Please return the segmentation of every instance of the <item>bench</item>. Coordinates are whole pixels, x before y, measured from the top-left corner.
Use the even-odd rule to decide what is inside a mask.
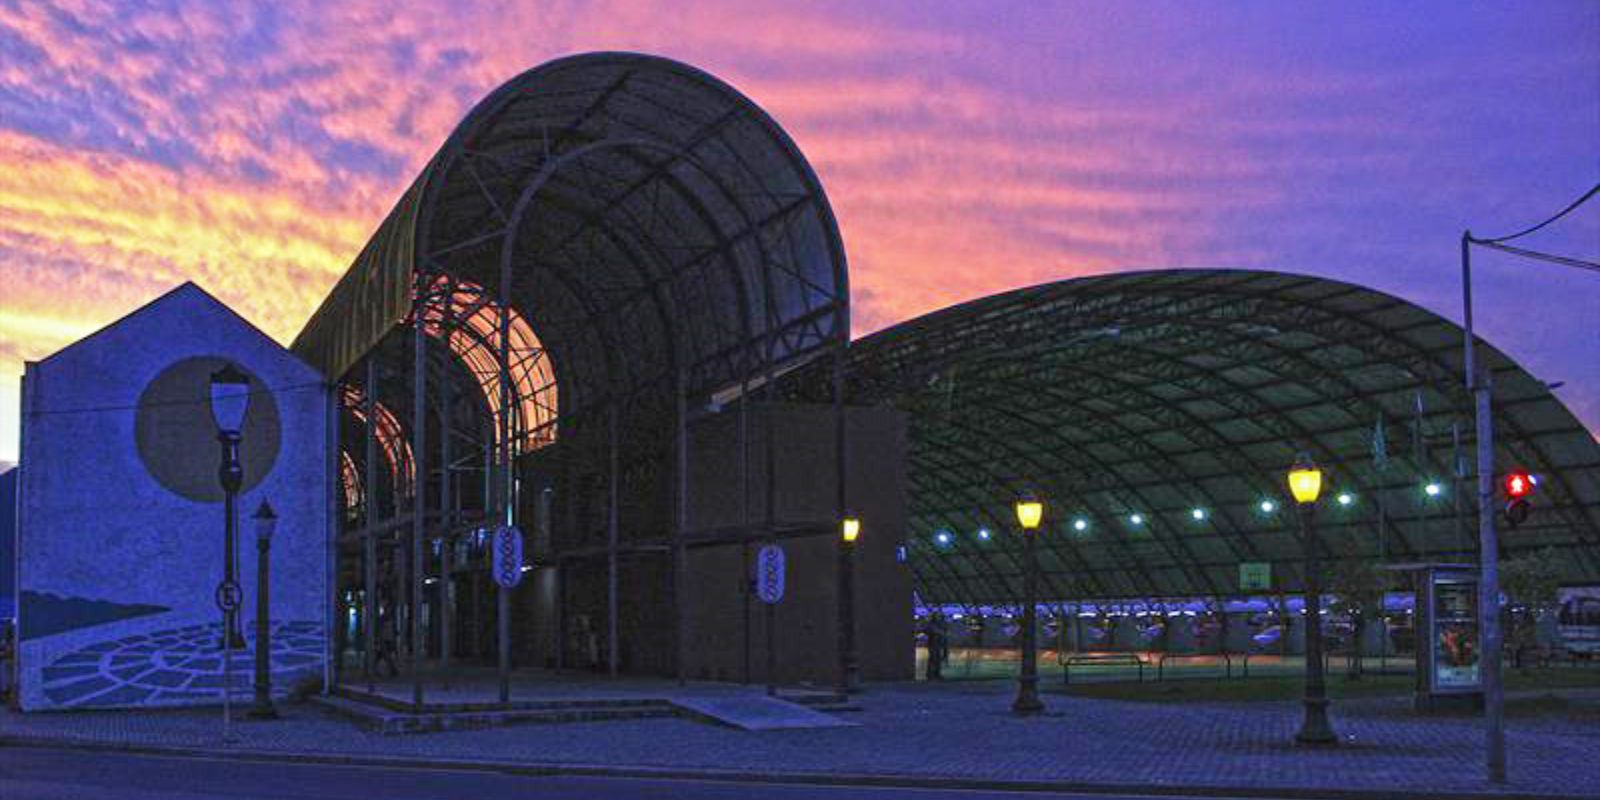
[[[1144,658],[1134,653],[1106,653],[1102,654],[1088,654],[1071,656],[1062,661],[1064,684],[1070,683],[1070,671],[1073,666],[1134,666],[1138,668],[1139,681],[1143,683],[1143,671],[1148,663]]]
[[[1225,678],[1232,678],[1232,657],[1227,653],[1209,654],[1195,652],[1197,653],[1163,653],[1157,662],[1158,673],[1157,678],[1158,682],[1164,680],[1164,667],[1166,662],[1170,660],[1178,661],[1188,659],[1212,658],[1219,655],[1224,662],[1225,670]]]

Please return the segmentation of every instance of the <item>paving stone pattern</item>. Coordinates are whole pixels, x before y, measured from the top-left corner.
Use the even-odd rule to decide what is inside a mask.
[[[528,725],[399,736],[360,731],[348,721],[308,705],[288,706],[282,722],[235,724],[243,748],[289,752],[552,763],[796,772],[896,774],[1174,786],[1242,786],[1454,792],[1490,790],[1482,777],[1482,722],[1470,717],[1418,717],[1407,712],[1407,699],[1385,698],[1338,702],[1332,716],[1344,743],[1335,749],[1306,750],[1290,743],[1301,713],[1297,703],[1133,703],[1062,696],[1054,686],[1045,696],[1048,714],[1022,719],[1008,712],[1012,686],[993,684],[869,686],[858,701],[863,710],[849,716],[855,727],[750,733],[682,719],[647,719],[554,725]],[[1569,691],[1573,712],[1508,722],[1511,791],[1594,797],[1600,778],[1600,691]],[[0,736],[195,747],[218,747],[220,724],[215,708],[124,712],[81,711],[24,715],[0,711]]]
[[[153,632],[95,643],[57,658],[42,670],[43,692],[52,703],[70,707],[110,707],[194,703],[215,699],[224,683],[219,622]],[[275,688],[281,693],[308,671],[321,671],[322,633],[318,622],[272,622],[271,666]],[[249,694],[253,678],[255,637],[253,623],[245,626],[245,648],[233,652],[231,684],[236,694]]]

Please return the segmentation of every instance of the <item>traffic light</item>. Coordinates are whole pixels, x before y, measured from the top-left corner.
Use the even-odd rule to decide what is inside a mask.
[[[1510,527],[1515,528],[1526,520],[1531,510],[1531,505],[1527,497],[1536,485],[1534,478],[1527,472],[1519,469],[1512,471],[1505,476],[1504,485],[1507,501],[1504,514]]]
[[[1510,473],[1506,476],[1505,482],[1506,494],[1512,500],[1525,497],[1531,491],[1533,484],[1532,478],[1527,472],[1518,470]]]

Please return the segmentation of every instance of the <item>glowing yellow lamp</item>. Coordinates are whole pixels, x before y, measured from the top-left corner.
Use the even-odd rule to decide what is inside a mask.
[[[842,538],[845,543],[853,544],[858,539],[861,527],[861,523],[858,518],[850,517],[843,519],[841,528]]]
[[[1043,503],[1029,496],[1018,500],[1015,505],[1015,511],[1019,523],[1024,530],[1029,531],[1037,529],[1042,521],[1043,509]]]
[[[1322,472],[1311,460],[1308,456],[1302,455],[1300,459],[1290,471],[1288,477],[1289,488],[1296,501],[1302,505],[1316,502],[1322,486]]]

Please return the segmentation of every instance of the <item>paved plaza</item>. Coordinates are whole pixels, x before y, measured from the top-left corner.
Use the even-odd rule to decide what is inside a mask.
[[[1290,744],[1300,713],[1294,702],[1131,702],[1068,696],[1058,684],[1045,687],[1048,714],[1020,719],[1008,711],[1013,685],[999,681],[872,685],[856,698],[861,710],[847,714],[854,727],[752,733],[689,719],[649,718],[386,736],[366,731],[313,704],[286,705],[280,722],[236,722],[234,752],[340,760],[391,759],[416,764],[475,762],[504,766],[623,769],[726,773],[749,776],[862,776],[1072,785],[1323,790],[1430,796],[1491,791],[1482,777],[1482,726],[1475,717],[1413,715],[1407,698],[1387,697],[1338,702],[1332,713],[1342,741],[1336,749],[1308,750]],[[1600,776],[1600,690],[1564,690],[1536,714],[1513,714],[1507,729],[1512,793],[1594,797]],[[132,712],[76,712],[0,715],[0,740],[10,744],[79,744],[140,749],[220,750],[220,714],[215,708]]]

